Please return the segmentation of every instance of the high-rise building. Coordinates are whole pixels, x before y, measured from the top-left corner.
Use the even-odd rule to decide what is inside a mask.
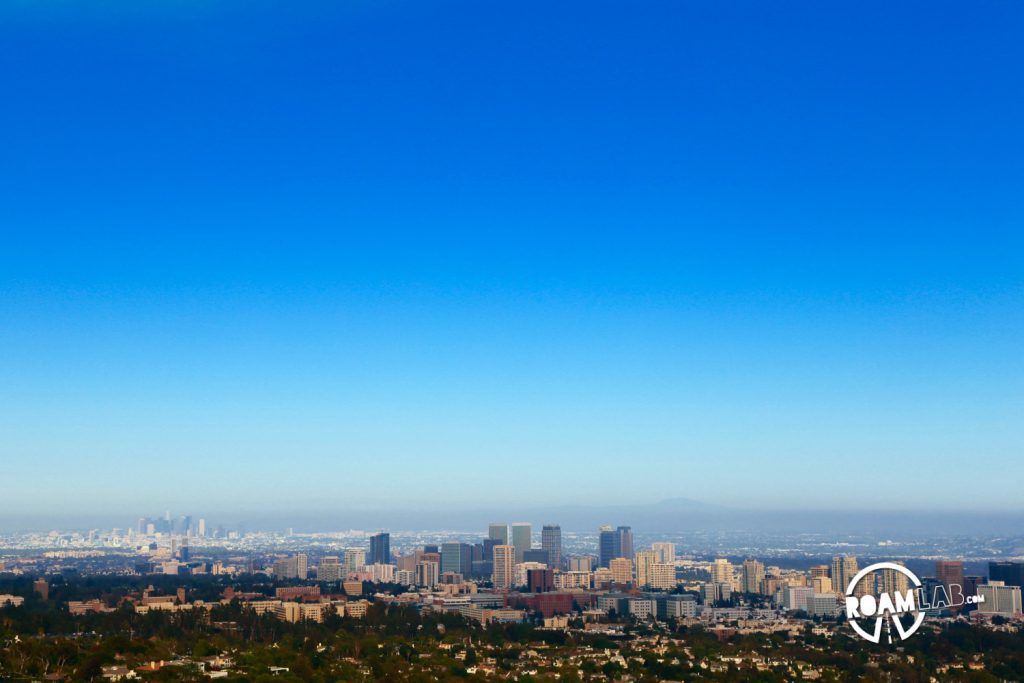
[[[611,572],[612,581],[616,583],[625,584],[633,583],[633,560],[623,557],[613,558],[609,563],[609,568]]]
[[[810,576],[813,580],[813,578],[823,577],[830,578],[830,569],[829,565],[823,564],[815,565],[810,567]]]
[[[660,561],[664,555],[662,550],[652,550],[638,551],[635,555],[635,566],[636,584],[641,587],[663,590],[670,590],[676,586],[675,569],[674,564]]]
[[[470,544],[458,542],[448,542],[441,545],[441,573],[452,572],[468,576],[472,568],[472,552],[473,548]]]
[[[635,556],[636,584],[641,587],[650,587],[651,568],[659,561],[659,554],[652,550],[638,551]]]
[[[529,569],[527,573],[527,588],[529,592],[534,593],[550,592],[554,590],[554,570],[550,569]]]
[[[726,559],[720,558],[713,561],[710,567],[711,581],[716,584],[727,584],[732,585],[734,576],[734,566]]]
[[[610,560],[621,557],[632,560],[634,556],[633,534],[630,526],[620,526],[613,531],[610,526],[601,526],[599,534],[599,567],[610,567]]]
[[[978,576],[966,575],[964,578],[964,583],[963,590],[964,596],[977,596],[977,587],[985,582],[984,577]],[[963,611],[969,611],[977,608],[972,605],[965,605]]]
[[[936,577],[942,584],[950,602],[957,600],[957,596],[963,595],[964,583],[964,575],[963,562],[954,560],[937,560],[935,564],[935,569]],[[950,607],[951,612],[955,614],[960,611],[960,607]]]
[[[559,571],[562,567],[562,551],[561,530],[559,525],[544,525],[542,529],[541,544],[541,548],[547,552],[548,556],[548,566]]]
[[[349,548],[344,550],[343,559],[344,570],[346,574],[358,572],[361,567],[366,566],[366,550],[359,548]]]
[[[276,560],[273,565],[273,572],[276,578],[306,579],[308,575],[308,559],[306,553],[299,553],[287,558]]]
[[[437,562],[431,561],[421,561],[416,566],[416,585],[430,587],[434,587],[438,585],[439,579],[439,566]]]
[[[322,556],[317,569],[317,579],[320,581],[339,581],[343,577],[342,572],[342,567],[338,556]]]
[[[459,585],[463,583],[465,577],[459,573],[450,571],[446,572],[442,571],[440,578],[440,585]]]
[[[618,540],[618,554],[617,556],[632,560],[634,557],[634,548],[633,533],[630,526],[620,526],[617,528]]]
[[[532,529],[530,523],[515,523],[511,525],[511,543],[515,548],[515,557],[517,562],[522,562],[525,551],[531,549],[531,541]]]
[[[548,551],[538,548],[531,548],[523,552],[523,562],[530,562],[539,563],[544,565],[550,567],[550,564]]]
[[[392,564],[390,545],[390,534],[386,532],[381,532],[370,537],[370,547],[367,559],[367,564]]]
[[[502,545],[507,544],[507,542],[503,542],[496,539],[488,538],[483,540],[482,549],[482,559],[486,561],[493,561],[493,550],[496,545]]]
[[[657,542],[651,544],[651,550],[658,554],[658,562],[664,564],[672,564],[675,560],[675,545],[670,542]]]
[[[1024,587],[1024,562],[1004,561],[993,561],[989,563],[989,582],[1000,581],[1006,586],[1013,586]]]
[[[488,538],[498,542],[494,545],[503,545],[509,543],[509,531],[507,523],[493,523],[489,525],[488,532]]]
[[[393,564],[386,564],[376,563],[366,567],[370,574],[372,581],[378,583],[390,583],[394,581],[395,567]]]
[[[666,590],[672,590],[677,586],[676,573],[674,564],[664,563],[655,563],[649,567],[649,587],[653,589]]]
[[[850,582],[859,571],[858,566],[857,558],[852,556],[834,556],[832,560],[831,577],[834,590],[839,593],[845,593]]]
[[[514,545],[504,544],[494,546],[493,553],[493,566],[492,581],[495,588],[503,589],[512,588],[514,579],[515,549]]]
[[[905,595],[909,587],[908,577],[900,571],[893,569],[883,569],[879,572],[873,572],[874,576],[865,577],[868,579],[873,579],[875,584],[870,592],[879,595],[883,593],[890,595],[890,599],[895,599],[895,594]],[[901,561],[893,561],[893,563],[902,566],[905,564]]]
[[[1022,612],[1021,586],[1008,586],[1003,581],[991,580],[986,584],[977,586],[977,593],[981,600],[977,607],[980,614],[1005,616],[1009,617],[1020,616]]]
[[[759,593],[761,589],[761,584],[765,576],[765,571],[763,563],[755,559],[749,559],[743,561],[742,570],[742,591],[748,593]]]
[[[200,518],[198,521],[197,531],[197,535],[201,538],[206,538],[206,522],[204,518]]]
[[[590,572],[593,568],[593,558],[589,556],[581,556],[579,557],[572,557],[569,561],[569,570],[575,572]]]
[[[619,556],[616,553],[616,533],[611,527],[606,525],[601,527],[599,531],[599,557],[598,566],[607,568],[611,559]]]

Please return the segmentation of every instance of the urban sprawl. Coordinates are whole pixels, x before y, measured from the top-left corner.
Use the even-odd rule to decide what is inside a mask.
[[[576,540],[566,545],[559,525],[543,525],[536,536],[530,523],[492,523],[477,536],[417,544],[409,533],[393,546],[390,533],[280,534],[272,545],[261,535],[208,527],[203,518],[142,518],[129,530],[28,534],[0,549],[0,679],[124,679],[161,675],[174,680],[196,678],[331,680],[495,678],[515,680],[676,680],[729,678],[774,680],[870,678],[906,680],[913,670],[921,680],[1011,679],[1024,664],[1020,655],[1024,561],[989,560],[985,575],[969,573],[961,559],[934,559],[920,589],[931,607],[923,634],[901,643],[866,644],[851,634],[843,612],[844,597],[908,591],[907,575],[887,568],[851,583],[865,563],[849,552],[806,567],[781,566],[763,558],[698,557],[668,540],[637,544],[630,526],[601,526],[589,547]],[[116,625],[142,634],[170,623],[177,629],[157,654],[154,634],[143,647],[109,646],[103,629]],[[78,654],[53,663],[51,654],[18,658],[34,637],[41,644],[71,638]],[[921,654],[914,650],[964,631],[974,634],[974,644]],[[379,652],[346,651],[345,635],[371,637]],[[287,629],[302,629],[303,641],[281,651]],[[315,659],[304,653],[314,632],[319,640]],[[400,631],[405,623],[417,629],[389,640],[389,629]],[[1002,639],[986,651],[978,637]],[[261,647],[278,649],[261,659]],[[959,605],[956,596],[974,598]]]

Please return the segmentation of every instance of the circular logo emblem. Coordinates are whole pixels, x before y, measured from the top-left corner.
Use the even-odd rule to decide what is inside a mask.
[[[898,633],[900,640],[904,640],[917,631],[924,619],[925,614],[916,603],[917,590],[923,585],[916,575],[902,565],[890,562],[880,562],[866,567],[857,573],[846,588],[845,599],[846,616],[850,626],[863,638],[875,644],[880,643],[883,623],[889,622],[888,637],[892,643],[892,627]],[[893,571],[904,575],[912,585],[902,592],[894,586],[890,592],[883,591],[876,597],[873,591],[862,591],[857,595],[857,588],[864,578],[880,571]],[[905,628],[900,616],[910,613],[916,613],[914,620],[909,628]],[[874,628],[870,633],[861,626],[860,620],[867,621],[874,618]]]

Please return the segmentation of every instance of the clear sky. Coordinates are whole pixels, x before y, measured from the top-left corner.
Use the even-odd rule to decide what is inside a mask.
[[[681,496],[732,506],[1021,510],[1024,452],[1024,5],[1013,2],[432,2],[14,1],[0,5],[0,512],[308,507],[327,505],[634,502]]]

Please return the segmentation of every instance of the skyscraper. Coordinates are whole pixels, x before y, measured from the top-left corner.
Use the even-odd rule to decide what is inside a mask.
[[[895,599],[895,594],[905,595],[909,587],[907,576],[898,570],[888,569],[883,569],[879,572],[872,572],[873,576],[866,577],[874,580],[874,589],[871,593],[879,595],[883,593],[889,594],[891,599]],[[904,561],[894,560],[893,563],[904,567]],[[843,592],[847,587],[843,587]]]
[[[621,557],[632,560],[634,556],[633,534],[630,526],[620,526],[613,531],[610,526],[601,526],[599,534],[599,567],[609,567],[610,560]]]
[[[504,589],[511,588],[514,580],[514,569],[516,548],[513,545],[503,544],[494,547],[494,561],[492,579],[495,588]]]
[[[317,579],[320,581],[337,581],[342,579],[342,566],[337,556],[322,556],[317,569]]]
[[[993,561],[989,563],[989,581],[1001,581],[1007,586],[1013,586],[1024,587],[1024,562],[1004,561]]]
[[[547,552],[548,556],[548,567],[560,570],[562,567],[562,560],[561,556],[562,552],[561,531],[560,526],[556,525],[545,525],[542,527],[541,548]]]
[[[616,545],[616,534],[611,527],[606,525],[601,527],[599,531],[599,550],[598,567],[607,568],[611,559],[618,557],[615,553]]]
[[[612,579],[615,583],[626,584],[632,583],[633,579],[633,564],[632,560],[622,557],[612,559],[609,563],[609,568],[611,571]]]
[[[515,562],[523,562],[523,553],[531,548],[531,539],[532,531],[530,523],[515,523],[511,525],[511,543],[515,549]]]
[[[470,575],[472,568],[472,556],[473,546],[467,543],[455,542],[442,543],[441,550],[441,565],[440,570],[442,573],[449,572],[453,572],[461,574],[465,577]]]
[[[291,578],[304,579],[308,578],[308,556],[304,553],[298,553],[287,558],[276,560],[273,565],[273,572],[276,577],[283,578]]]
[[[488,532],[488,538],[497,542],[496,544],[509,544],[509,531],[507,523],[493,523],[489,525]]]
[[[390,535],[386,532],[381,532],[370,537],[370,546],[367,564],[390,564],[392,560],[390,548]]]
[[[527,572],[527,587],[529,592],[536,593],[548,592],[554,590],[554,571],[551,569],[529,569]]]
[[[493,550],[495,546],[508,544],[506,542],[502,542],[496,539],[488,538],[483,541],[483,559],[486,561],[493,561]]]
[[[653,550],[647,550],[636,553],[635,561],[636,582],[639,587],[647,587],[651,585],[652,566],[659,562],[659,553]]]
[[[344,570],[347,574],[357,572],[361,566],[365,566],[366,562],[366,550],[354,548],[345,549],[343,557]]]
[[[459,542],[446,542],[441,545],[441,561],[440,570],[443,575],[446,572],[452,572],[462,574],[463,570],[461,564],[461,551]]]
[[[630,526],[620,526],[617,528],[618,542],[618,557],[623,557],[632,560],[634,557],[634,550],[633,533]]]
[[[828,565],[822,564],[820,565],[814,565],[810,567],[810,575],[812,579],[820,577],[830,578],[830,569]]]
[[[936,577],[942,584],[949,600],[951,602],[957,599],[954,592],[958,595],[962,595],[965,582],[964,577],[963,562],[952,560],[937,560],[935,564],[935,569]],[[950,611],[955,614],[960,611],[960,607],[951,607]]]
[[[834,593],[831,579],[827,574],[822,576],[813,576],[811,579],[811,585],[813,592],[819,594]]]
[[[755,559],[748,559],[743,562],[742,569],[742,591],[748,593],[759,593],[761,590],[761,584],[765,576],[765,571],[763,563]]]
[[[839,593],[845,593],[851,580],[859,572],[857,558],[850,556],[836,556],[832,558],[832,564],[831,577],[834,590]]]
[[[711,579],[713,583],[720,584],[728,584],[732,585],[734,576],[734,570],[733,565],[726,559],[720,558],[714,560],[710,567]]]
[[[417,585],[431,587],[437,586],[439,581],[439,566],[437,562],[431,561],[422,561],[417,563],[415,573],[415,580]]]
[[[532,562],[542,564],[549,568],[551,567],[548,552],[540,548],[532,548],[524,551],[522,561],[525,562]]]
[[[675,561],[675,547],[674,543],[668,542],[656,542],[651,544],[651,550],[658,554],[658,563],[670,564]]]

